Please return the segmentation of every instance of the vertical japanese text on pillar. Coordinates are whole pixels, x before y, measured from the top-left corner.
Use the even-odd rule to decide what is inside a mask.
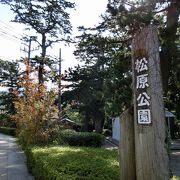
[[[136,96],[137,114],[138,123],[141,124],[149,124],[151,123],[151,119],[150,102],[150,96],[149,96],[147,91],[149,86],[148,77],[148,62],[146,57],[142,57],[140,58],[136,58],[135,61],[135,78]]]

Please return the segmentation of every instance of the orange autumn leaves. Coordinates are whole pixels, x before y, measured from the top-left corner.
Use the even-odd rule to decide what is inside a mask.
[[[57,114],[57,107],[53,105],[54,103],[55,97],[55,93],[52,91],[47,91],[45,86],[35,81],[36,73],[36,71],[33,71],[26,59],[25,59],[24,63],[26,68],[25,73],[25,74],[20,77],[19,86],[19,90],[15,90],[14,92],[16,97],[15,106],[16,110],[16,114],[11,117],[16,121],[17,127],[17,134],[21,142],[21,143],[28,144],[33,144],[46,143],[49,141],[51,134],[52,130],[49,126],[51,118]]]

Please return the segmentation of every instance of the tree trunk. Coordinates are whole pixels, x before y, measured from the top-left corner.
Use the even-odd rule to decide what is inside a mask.
[[[96,134],[97,133],[101,133],[102,131],[102,120],[98,118],[97,120],[97,117],[94,121],[94,126]]]
[[[43,63],[40,63],[38,71],[38,77],[40,86],[41,85],[44,83],[43,75],[43,71],[44,67],[43,69]]]
[[[134,121],[133,112],[133,108],[129,108],[129,109],[122,113],[120,117],[120,142],[119,146],[120,160],[120,179],[123,180],[135,180],[136,178],[135,156],[135,151],[134,132]]]
[[[136,168],[136,174],[137,180],[169,180],[169,164],[167,150],[165,147],[165,118],[163,98],[163,94],[160,69],[159,50],[158,39],[156,27],[151,25],[136,34],[134,39],[132,43],[133,59],[132,63],[133,67],[133,73],[134,95],[134,114],[135,146]],[[143,75],[144,79],[141,79]]]
[[[83,131],[89,131],[89,126],[90,118],[87,112],[86,111],[85,115],[83,127]]]
[[[164,38],[167,40],[162,44],[160,58],[162,75],[163,89],[165,93],[166,94],[168,90],[168,82],[170,75],[170,71],[172,67],[173,60],[176,59],[177,53],[176,51],[177,47],[176,43],[175,42],[177,38],[177,35],[178,23],[180,12],[180,1],[178,0],[172,0],[167,10],[167,26],[164,33],[165,33]]]
[[[44,62],[46,54],[46,35],[44,34],[42,34],[42,42],[41,46],[42,50],[41,56],[42,56],[39,67],[38,72],[39,85],[40,84],[44,84],[43,72],[44,70]]]

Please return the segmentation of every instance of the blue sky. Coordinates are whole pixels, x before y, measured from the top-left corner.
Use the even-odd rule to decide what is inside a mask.
[[[70,14],[71,16],[71,21],[74,28],[73,33],[73,35],[77,34],[77,27],[80,26],[84,25],[86,27],[91,27],[98,23],[100,20],[99,16],[105,11],[107,3],[107,0],[74,0],[77,6],[76,7],[76,11],[75,11]],[[7,60],[14,59],[19,59],[20,57],[24,57],[26,54],[21,50],[25,47],[16,39],[14,40],[4,37],[4,35],[1,30],[0,37],[0,58],[3,59]],[[20,25],[19,24],[10,22],[13,18],[13,14],[9,9],[9,8],[4,5],[0,5],[0,28],[5,30],[14,35],[20,38],[23,33],[24,26]],[[57,44],[53,47],[54,48],[49,50],[49,53],[53,54],[54,56],[58,56],[60,47],[62,50],[62,59],[64,59],[64,62],[62,64],[62,69],[65,69],[64,70],[77,64],[77,62],[72,54],[74,50],[74,46],[65,46],[62,44]]]

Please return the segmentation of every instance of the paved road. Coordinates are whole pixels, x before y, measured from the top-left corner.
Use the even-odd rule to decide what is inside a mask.
[[[15,142],[15,138],[14,138],[10,136],[4,135],[0,133],[0,180],[34,180],[34,178],[28,173],[26,165],[26,161],[25,156],[23,152],[20,148]]]

